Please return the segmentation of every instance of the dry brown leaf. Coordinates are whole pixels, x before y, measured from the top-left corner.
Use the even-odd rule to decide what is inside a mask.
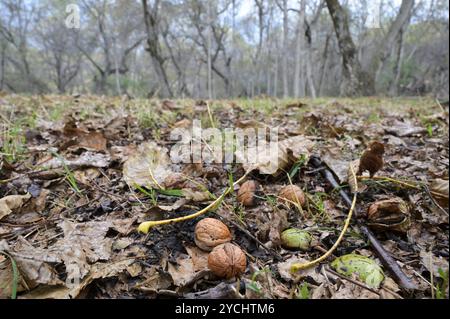
[[[440,256],[440,257],[435,256],[433,253],[422,250],[420,253],[421,264],[430,272],[433,272],[434,277],[441,277],[439,270],[440,269],[445,272],[449,270],[449,264],[448,260],[447,260]]]
[[[134,261],[133,257],[122,261],[107,263],[97,263],[92,266],[88,275],[79,283],[69,287],[65,286],[41,286],[22,296],[21,298],[26,299],[72,299],[77,297],[92,281],[96,279],[114,277],[126,270]]]
[[[140,145],[134,154],[130,156],[123,166],[123,176],[125,181],[130,187],[134,187],[134,185],[138,185],[152,188],[159,188],[155,181],[160,185],[161,185],[168,176],[172,173],[169,168],[170,160],[167,149],[159,146],[153,142],[147,142]]]
[[[359,182],[357,179],[355,183],[355,176],[356,174],[359,170],[360,161],[359,159],[351,162],[348,167],[348,173],[347,177],[348,183],[350,187],[351,193],[355,193],[357,189],[359,194],[363,192],[367,189],[367,185],[363,184],[360,180]]]
[[[183,188],[185,189],[182,189],[183,196],[184,196],[186,200],[190,200],[196,202],[202,202],[206,201],[211,200],[211,196],[209,192],[205,191],[200,191],[187,188]]]
[[[27,194],[25,195],[12,195],[4,197],[0,199],[0,220],[5,217],[12,213],[13,211],[18,209],[21,208],[24,203],[31,198],[31,194]]]
[[[438,202],[441,207],[448,208],[449,206],[449,182],[448,180],[440,179],[434,179],[430,184],[430,190],[435,193],[432,194],[432,195],[434,199]]]
[[[64,238],[57,241],[53,248],[58,250],[60,257],[66,265],[67,275],[70,280],[82,279],[87,275],[91,264],[99,260],[107,260],[110,258],[112,249],[112,238],[104,238],[111,225],[109,222],[97,222],[75,223],[65,220],[58,225],[64,231]]]
[[[11,259],[7,258],[0,254],[0,299],[10,298],[12,291],[14,283],[13,266],[12,268]],[[25,287],[21,284],[22,278],[19,273],[19,279],[18,281],[17,292],[25,291]]]
[[[168,264],[168,271],[172,278],[175,285],[181,287],[185,285],[195,279],[200,273],[208,270],[207,263],[208,253],[202,251],[196,247],[186,248],[188,255],[182,255],[176,259],[177,265]]]
[[[68,148],[69,149],[79,149],[81,148],[92,151],[105,151],[107,147],[107,141],[103,134],[99,132],[91,132],[78,128],[73,119],[65,124],[63,131],[64,135],[71,139],[66,142],[62,149]]]
[[[156,292],[161,289],[165,289],[169,288],[172,284],[172,280],[170,275],[164,272],[159,271],[159,267],[155,266],[151,266],[144,269],[144,270],[141,276],[145,278],[144,281],[137,284],[138,287],[142,287],[145,291]]]
[[[99,153],[95,153],[88,151],[81,154],[78,158],[72,159],[52,158],[54,159],[37,164],[47,168],[48,169],[52,169],[61,168],[65,165],[73,169],[92,167],[103,168],[108,167],[111,160],[110,156],[106,154]]]
[[[309,261],[297,255],[294,255],[285,261],[278,264],[278,272],[282,278],[288,281],[293,281],[299,278],[306,278],[308,277],[314,280],[318,284],[326,282],[326,278],[318,271],[318,267],[313,267],[301,270],[295,273],[291,273],[291,266],[296,263],[305,263]]]
[[[358,285],[356,285],[348,281],[343,280],[339,280],[337,285],[338,287],[337,291],[332,294],[331,299],[380,299],[379,295],[373,292]]]
[[[316,143],[302,135],[298,135],[278,142],[262,143],[255,147],[250,147],[246,150],[238,150],[236,153],[237,162],[243,163],[243,167],[246,171],[258,169],[261,174],[277,175],[286,170],[303,156],[306,162],[307,162],[312,151]]]
[[[385,131],[390,134],[392,134],[398,137],[404,137],[416,135],[421,135],[427,132],[426,128],[422,127],[416,126],[411,122],[409,121],[401,122],[397,120],[395,122],[390,125],[390,126],[385,128]]]

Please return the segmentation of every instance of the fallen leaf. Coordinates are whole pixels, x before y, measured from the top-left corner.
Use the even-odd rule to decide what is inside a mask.
[[[291,272],[291,266],[294,264],[299,263],[303,264],[308,262],[308,260],[304,258],[297,255],[294,255],[285,261],[278,264],[278,272],[282,278],[288,281],[293,281],[299,278],[310,278],[314,280],[318,285],[326,281],[326,279],[319,271],[319,267],[312,267],[305,269],[300,270],[294,273]]]
[[[360,160],[359,159],[351,162],[348,167],[347,177],[348,183],[350,187],[351,193],[355,193],[357,189],[359,194],[365,191],[368,187],[360,181],[358,180],[355,181],[355,176],[356,176],[358,171],[359,171]]]
[[[111,225],[109,222],[96,222],[76,223],[65,220],[58,225],[64,231],[64,238],[58,240],[53,247],[57,250],[66,267],[68,280],[77,280],[82,279],[88,274],[90,267],[89,265],[99,260],[107,260],[110,258],[112,249],[112,238],[104,238]]]
[[[434,277],[441,277],[439,270],[440,269],[445,272],[449,270],[449,264],[448,260],[447,260],[442,257],[438,257],[433,254],[433,253],[425,251],[426,250],[421,250],[420,253],[421,264],[430,272],[433,272]]]
[[[416,135],[421,135],[426,133],[427,132],[426,128],[422,127],[415,126],[412,122],[408,121],[402,122],[396,120],[396,121],[389,126],[390,127],[385,127],[385,131],[390,134],[394,135],[398,137],[404,137]]]
[[[430,184],[430,189],[433,193],[432,194],[433,198],[438,202],[441,207],[448,208],[449,206],[449,182],[448,180],[440,179],[434,179]]]
[[[94,153],[89,151],[83,153],[77,158],[73,159],[59,158],[54,158],[49,161],[44,162],[39,164],[49,169],[63,168],[64,165],[74,170],[74,169],[91,167],[102,168],[108,167],[111,159],[109,155],[100,153]]]
[[[134,187],[134,185],[146,186],[147,187],[159,188],[155,181],[160,185],[164,182],[164,181],[171,173],[171,172],[168,166],[170,162],[167,149],[159,146],[153,142],[148,142],[140,145],[134,154],[130,156],[123,166],[123,176],[125,181],[130,187]]]
[[[0,199],[0,220],[5,217],[12,213],[13,211],[18,209],[21,208],[24,203],[31,198],[31,194],[27,193],[29,194],[23,195],[12,195],[4,197]]]
[[[41,286],[22,296],[23,299],[71,299],[75,298],[94,280],[102,278],[107,278],[116,276],[124,271],[135,261],[132,257],[125,260],[109,263],[97,263],[92,266],[89,273],[79,284],[75,284],[72,286]]]
[[[195,279],[199,274],[204,272],[208,270],[207,265],[208,253],[204,252],[199,249],[195,247],[186,248],[188,255],[181,255],[176,259],[177,265],[168,264],[168,271],[172,278],[175,285],[181,287],[185,285]]]
[[[322,159],[325,164],[333,171],[338,178],[340,183],[345,183],[348,179],[348,172],[349,162],[347,161],[338,159],[334,157],[329,154],[327,154],[323,156],[322,155]]]
[[[255,147],[250,147],[245,150],[238,149],[236,152],[236,158],[239,163],[243,163],[243,167],[246,171],[251,170],[257,170],[262,174],[274,175],[275,176],[288,169],[288,168],[302,157],[306,163],[307,162],[316,142],[314,142],[302,135],[298,135],[278,142],[260,143]]]
[[[378,288],[382,282],[384,278],[383,272],[381,268],[375,261],[370,258],[363,256],[355,254],[349,254],[337,258],[330,264],[332,268],[342,275],[349,276],[356,274],[359,278],[362,281],[366,284],[371,287]]]
[[[364,288],[347,281],[341,280],[343,281],[339,281],[339,287],[337,291],[332,294],[331,299],[380,299],[380,296],[377,294]]]
[[[93,151],[105,151],[107,147],[107,141],[102,132],[91,132],[78,128],[74,120],[72,120],[66,123],[64,127],[63,132],[65,137],[69,138],[69,140],[65,142],[61,149],[66,149],[74,150],[83,149]]]

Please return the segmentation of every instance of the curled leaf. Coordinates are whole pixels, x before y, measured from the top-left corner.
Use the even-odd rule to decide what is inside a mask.
[[[357,191],[358,193],[362,193],[363,192],[367,189],[367,185],[366,185],[361,182],[357,180],[355,182],[355,179],[352,173],[352,171],[354,172],[358,172],[360,168],[360,160],[353,160],[349,165],[347,174],[348,174],[347,180],[350,187],[351,192],[354,193]]]
[[[350,276],[355,273],[359,278],[361,280],[366,284],[371,287],[378,288],[384,279],[384,274],[381,267],[372,259],[361,255],[355,254],[347,254],[336,259],[331,263],[331,267],[341,274],[345,276]]]

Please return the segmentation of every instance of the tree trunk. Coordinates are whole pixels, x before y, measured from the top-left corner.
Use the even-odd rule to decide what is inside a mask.
[[[289,96],[288,77],[288,34],[289,30],[288,29],[289,25],[288,16],[288,1],[286,0],[282,0],[283,22],[283,41],[282,64],[282,70],[283,92],[283,97],[286,98]]]
[[[387,34],[383,40],[382,45],[378,51],[373,58],[372,67],[372,71],[376,73],[375,79],[375,83],[378,83],[378,79],[385,64],[385,63],[389,56],[393,47],[395,46],[395,42],[402,31],[403,28],[405,32],[408,25],[412,15],[414,6],[414,0],[403,0],[398,14],[397,15]]]
[[[1,55],[0,70],[1,68],[0,81],[0,91],[2,91],[4,87],[5,74],[6,60],[6,45],[4,45],[3,47],[2,45]]]
[[[302,69],[305,64],[304,62],[305,56],[305,30],[304,26],[305,22],[305,17],[306,3],[304,0],[300,0],[300,9],[298,17],[298,21],[296,35],[296,49],[295,60],[294,83],[294,97],[304,96],[304,84],[303,77],[301,73]]]
[[[398,37],[397,53],[396,56],[396,61],[394,69],[394,78],[390,86],[389,94],[392,96],[397,96],[399,92],[399,86],[400,82],[402,65],[403,61],[404,53],[404,33],[402,29]]]
[[[342,60],[343,74],[344,78],[341,87],[341,95],[350,96],[373,95],[375,91],[373,77],[363,71],[360,63],[357,57],[357,51],[354,43],[352,39],[349,27],[349,19],[348,14],[344,8],[340,4],[338,0],[325,0],[332,19],[337,39],[340,52],[342,56]]]
[[[328,54],[328,49],[330,41],[331,35],[327,35],[326,39],[325,44],[323,55],[322,57],[323,61],[321,68],[320,74],[320,78],[318,86],[319,92],[319,96],[322,96],[323,94],[323,86],[325,74],[328,69],[328,59],[329,61]]]
[[[160,95],[163,97],[172,97],[173,95],[170,86],[167,74],[164,66],[165,60],[162,55],[160,43],[159,39],[158,20],[158,12],[159,0],[155,1],[153,8],[151,8],[151,13],[149,10],[147,0],[142,0],[147,37],[147,44],[148,46],[146,50],[149,52],[155,72],[162,87],[161,86],[162,91]]]

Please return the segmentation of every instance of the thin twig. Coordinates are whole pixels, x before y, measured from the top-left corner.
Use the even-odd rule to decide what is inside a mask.
[[[340,278],[350,282],[373,293],[378,294],[376,295],[381,296],[379,292],[378,292],[374,289],[367,286],[362,283],[351,278],[338,273],[333,270],[328,268],[329,267],[325,267],[325,270],[331,274],[332,274]]]
[[[424,187],[429,196],[432,201],[440,211],[441,210],[444,214],[449,215],[449,212],[448,212],[441,206],[439,204],[434,198],[432,195],[430,190],[428,186],[426,185],[424,185]]]

